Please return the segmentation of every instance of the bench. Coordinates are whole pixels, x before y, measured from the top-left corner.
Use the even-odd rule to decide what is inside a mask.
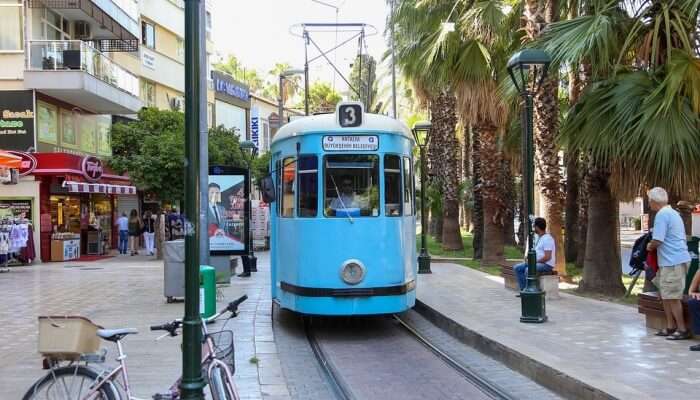
[[[660,300],[658,292],[644,292],[639,295],[638,302],[638,312],[645,315],[646,325],[649,328],[658,330],[666,328],[666,321],[661,299]],[[684,319],[687,325],[690,321],[690,317],[686,298],[682,301],[684,313]]]
[[[559,293],[559,277],[557,271],[555,270],[548,272],[538,273],[539,284],[541,289],[545,292],[546,299],[556,299],[560,298]],[[504,279],[504,284],[506,288],[514,290],[519,290],[516,276],[512,265],[501,265],[501,275]]]

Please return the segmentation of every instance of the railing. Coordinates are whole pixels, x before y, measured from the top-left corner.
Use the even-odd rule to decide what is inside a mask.
[[[67,41],[33,40],[28,43],[29,53],[28,69],[35,71],[53,71],[76,70],[83,71],[108,84],[138,97],[139,93],[139,79],[84,41]]]

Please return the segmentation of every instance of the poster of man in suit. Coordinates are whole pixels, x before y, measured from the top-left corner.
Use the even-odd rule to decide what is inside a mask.
[[[244,250],[245,239],[245,202],[244,175],[210,175],[208,187],[208,233],[211,251],[237,251]]]

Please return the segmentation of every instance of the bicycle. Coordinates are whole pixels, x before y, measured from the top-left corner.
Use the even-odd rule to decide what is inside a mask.
[[[113,370],[97,371],[88,364],[104,362],[105,353],[84,355],[79,358],[86,364],[70,362],[66,365],[61,365],[59,360],[44,359],[45,368],[50,369],[49,373],[33,384],[24,396],[23,400],[61,399],[66,400],[144,400],[132,396],[129,381],[125,353],[121,342],[127,335],[139,333],[136,329],[130,328],[120,329],[99,329],[96,334],[102,339],[116,344],[118,356],[115,360],[119,363]],[[202,320],[202,368],[214,400],[239,400],[233,377],[235,366],[234,361],[233,332],[224,330],[209,333],[206,325],[213,322],[226,313],[231,313],[229,320],[238,316],[238,306],[248,298],[244,295],[213,316]],[[158,340],[168,336],[176,337],[182,324],[182,319],[177,319],[165,324],[150,326],[151,331],[166,331]],[[152,395],[152,400],[178,400],[180,396],[179,386],[181,377],[169,388],[167,393],[156,394]]]

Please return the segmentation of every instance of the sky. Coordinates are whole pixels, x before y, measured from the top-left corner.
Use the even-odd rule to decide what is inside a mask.
[[[235,55],[246,67],[252,67],[265,76],[276,62],[287,62],[294,68],[304,69],[304,44],[302,38],[291,35],[290,26],[301,23],[336,22],[336,9],[308,0],[254,0],[250,1],[230,0],[214,0],[213,9],[213,39],[217,53],[224,57],[229,54]],[[366,23],[375,26],[378,34],[366,38],[368,52],[379,62],[387,47],[384,35],[385,21],[390,9],[384,0],[323,0],[325,3],[339,5],[338,22]],[[357,39],[345,44],[337,53],[329,53],[329,57],[346,77],[349,77],[350,65],[358,51]],[[310,64],[310,81],[323,80],[332,84],[334,80],[334,70],[324,59],[320,59]],[[334,48],[336,41],[335,31],[327,33],[313,33],[311,37],[323,49]],[[335,78],[336,89],[340,92],[347,91],[347,86],[337,74]],[[310,60],[320,54],[311,43],[308,47]],[[351,37],[352,33],[339,32],[338,44]],[[384,68],[380,66],[377,74],[382,75]]]

